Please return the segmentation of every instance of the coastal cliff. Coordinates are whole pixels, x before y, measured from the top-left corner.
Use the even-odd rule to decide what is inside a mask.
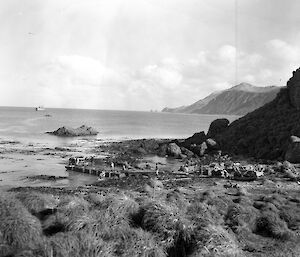
[[[251,156],[258,158],[271,159],[278,159],[283,158],[288,148],[291,135],[300,137],[300,69],[297,69],[287,83],[287,87],[282,88],[275,99],[271,102],[254,111],[231,123],[228,128],[215,136],[215,138],[221,146],[222,150],[236,154],[241,154]]]

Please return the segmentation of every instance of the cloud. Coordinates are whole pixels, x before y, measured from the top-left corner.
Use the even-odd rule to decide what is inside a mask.
[[[83,56],[73,55],[71,56],[59,56],[50,62],[45,65],[45,71],[51,76],[61,76],[68,79],[74,83],[80,84],[84,86],[106,86],[111,79],[118,79],[118,74],[111,69],[108,68],[99,61],[89,57]]]
[[[153,109],[160,109],[166,106],[172,107],[189,104],[206,96],[213,91],[226,89],[242,82],[247,82],[257,86],[284,85],[293,70],[297,65],[297,61],[300,54],[300,49],[283,41],[274,39],[265,43],[261,52],[249,53],[236,48],[231,45],[224,45],[214,50],[203,50],[196,54],[193,58],[181,59],[173,57],[166,57],[156,63],[147,65],[138,69],[127,68],[120,69],[108,67],[105,63],[87,56],[72,55],[68,56],[59,56],[43,66],[40,73],[40,84],[44,94],[44,100],[50,104],[54,103],[62,107],[77,107],[85,108],[146,110]]]

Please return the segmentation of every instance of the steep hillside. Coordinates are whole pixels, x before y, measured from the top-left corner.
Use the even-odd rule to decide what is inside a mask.
[[[215,138],[220,144],[223,150],[237,154],[242,154],[252,156],[258,158],[272,159],[283,158],[288,146],[290,135],[300,136],[300,96],[300,68],[295,72],[293,72],[293,76],[288,82],[286,87],[281,89],[279,93],[275,99],[269,103],[258,109],[231,123],[225,131],[215,136]]]
[[[227,90],[222,91],[213,93],[205,98],[198,101],[191,105],[172,109],[173,108],[166,108],[161,111],[165,112],[186,113],[209,114],[220,114],[243,115],[252,111],[273,100],[281,88],[273,86],[267,87],[256,87],[246,83],[242,83]]]

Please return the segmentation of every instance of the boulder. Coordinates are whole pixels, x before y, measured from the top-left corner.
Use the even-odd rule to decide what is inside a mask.
[[[282,172],[284,173],[285,177],[286,177],[294,181],[295,179],[296,181],[299,176],[299,173],[295,167],[294,165],[287,161],[284,161],[282,167]]]
[[[181,147],[181,150],[182,154],[186,155],[187,157],[191,157],[195,154],[193,152],[184,147]]]
[[[160,145],[158,152],[158,155],[161,156],[166,156],[167,155],[167,151],[168,145],[167,144],[164,144]]]
[[[207,146],[208,150],[212,151],[215,150],[219,150],[219,147],[218,143],[213,139],[209,138],[205,141]]]
[[[288,147],[287,151],[285,155],[285,160],[286,160],[292,163],[300,163],[300,138],[295,136],[291,136],[290,141],[290,143]]]
[[[208,138],[214,137],[216,135],[225,131],[229,124],[230,123],[228,119],[223,118],[221,119],[217,119],[213,121],[210,125],[207,135]]]
[[[197,145],[192,145],[191,147],[191,151],[195,154],[199,156],[203,156],[208,148],[206,142],[201,143],[203,144]]]
[[[194,144],[199,145],[203,143],[206,139],[206,136],[204,131],[202,131],[197,133],[196,133],[192,136],[186,139],[185,139],[183,143],[181,143],[181,145],[187,148],[191,148],[189,147]]]
[[[66,137],[70,137],[83,136],[97,135],[98,133],[94,128],[86,126],[87,125],[83,125],[78,128],[73,129],[75,128],[65,127],[65,126],[58,129],[52,132],[46,132],[46,133],[58,136]]]
[[[292,164],[288,161],[284,161],[281,167],[282,168],[282,172],[286,172],[288,171],[295,172],[295,168],[293,164]]]
[[[166,151],[166,152],[169,156],[176,157],[180,157],[180,156],[182,153],[180,147],[175,143],[171,143],[169,144],[168,145]]]

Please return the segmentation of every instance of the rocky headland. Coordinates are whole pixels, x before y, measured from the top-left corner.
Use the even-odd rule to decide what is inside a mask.
[[[272,101],[276,96],[280,89],[280,88],[275,86],[263,87],[257,87],[247,83],[242,83],[226,90],[215,92],[204,98],[192,104],[187,106],[183,106],[176,108],[164,108],[161,112],[182,113],[209,114],[216,114],[239,115],[244,115],[251,112],[267,103]]]
[[[278,159],[282,160],[286,158],[291,161],[296,162],[300,162],[300,156],[295,157],[295,151],[299,151],[299,145],[295,137],[291,140],[292,136],[300,137],[300,96],[300,69],[297,69],[287,83],[287,87],[281,89],[276,98],[271,102],[252,112],[233,122],[224,130],[214,135],[214,139],[219,143],[222,150],[234,154],[238,154],[250,156],[257,158],[274,160]],[[288,155],[286,153],[289,148]]]

